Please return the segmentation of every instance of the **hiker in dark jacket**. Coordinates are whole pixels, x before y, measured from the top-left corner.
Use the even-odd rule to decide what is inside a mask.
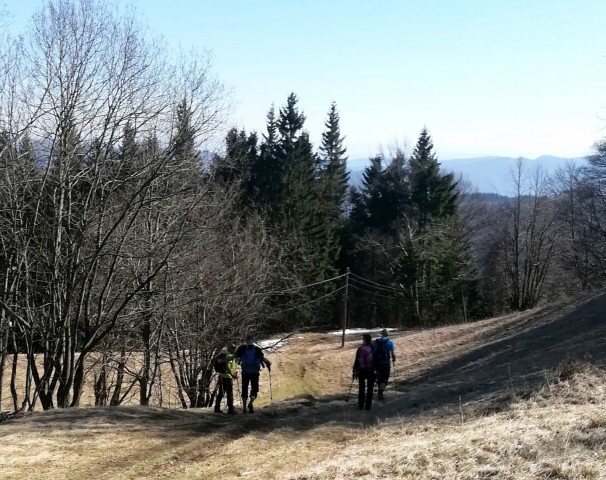
[[[220,406],[224,395],[227,398],[228,414],[232,415],[236,413],[233,401],[233,380],[237,378],[237,367],[234,354],[235,346],[233,343],[229,343],[220,353],[215,360],[215,370],[219,376],[219,386],[214,411],[216,413],[222,413]]]
[[[240,345],[235,352],[235,356],[240,364],[242,373],[242,393],[241,391],[243,409],[243,413],[246,413],[248,407],[248,413],[254,413],[253,403],[258,394],[259,388],[259,379],[261,366],[267,367],[271,372],[271,362],[265,357],[260,347],[254,345],[254,337],[249,334],[246,338],[246,344]],[[250,396],[248,406],[246,404],[248,393],[250,383]]]
[[[358,405],[360,409],[371,410],[373,392],[375,377],[373,361],[373,352],[370,334],[363,334],[363,344],[357,349],[353,368],[353,378],[359,380]]]
[[[390,360],[394,365],[396,360],[395,349],[393,342],[389,339],[387,329],[383,329],[381,333],[381,337],[377,338],[373,343],[373,357],[375,366],[378,388],[378,394],[377,398],[380,400],[384,400],[384,391],[388,382],[390,374]]]

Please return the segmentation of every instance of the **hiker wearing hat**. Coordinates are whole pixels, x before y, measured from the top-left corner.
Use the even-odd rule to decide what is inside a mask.
[[[353,379],[359,379],[358,405],[359,409],[371,410],[373,392],[375,377],[373,362],[373,353],[372,342],[370,334],[363,334],[363,344],[357,349],[353,368]]]
[[[248,408],[248,413],[254,413],[253,403],[258,394],[259,386],[259,379],[261,366],[267,367],[271,372],[271,362],[265,358],[262,349],[254,344],[254,338],[250,333],[246,338],[246,344],[240,345],[235,352],[235,356],[241,366],[242,374],[242,390],[241,394],[242,398],[243,413],[246,413]],[[250,397],[247,396],[250,383]],[[249,397],[248,406],[246,403]]]
[[[223,413],[220,407],[221,402],[224,396],[226,396],[228,409],[227,413],[231,415],[236,413],[234,406],[233,391],[233,381],[237,376],[237,366],[234,353],[235,347],[234,343],[229,343],[220,353],[215,360],[214,366],[215,370],[219,375],[219,386],[214,411],[216,413]]]
[[[377,338],[373,343],[373,357],[376,374],[376,378],[378,386],[378,400],[384,400],[384,394],[383,394],[390,376],[390,360],[395,364],[396,359],[394,343],[389,339],[387,329],[383,329],[381,333],[381,337]]]

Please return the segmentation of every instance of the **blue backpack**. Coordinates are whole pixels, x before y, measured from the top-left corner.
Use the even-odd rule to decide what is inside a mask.
[[[258,347],[249,347],[247,346],[243,353],[241,357],[241,362],[242,372],[247,373],[258,373],[260,370],[261,360],[261,356],[257,351]]]

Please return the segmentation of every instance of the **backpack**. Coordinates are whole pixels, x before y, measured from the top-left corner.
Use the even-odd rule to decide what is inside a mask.
[[[258,373],[260,370],[261,356],[258,352],[258,347],[251,347],[253,348],[246,347],[241,357],[242,372],[249,373]]]
[[[378,364],[389,364],[389,353],[387,349],[387,339],[380,338],[375,341],[375,358]]]
[[[226,353],[222,352],[215,358],[214,363],[214,371],[220,374],[225,373],[227,370],[227,362]]]
[[[372,347],[369,345],[363,345],[359,347],[358,354],[358,368],[361,370],[368,370],[373,368],[373,360]]]

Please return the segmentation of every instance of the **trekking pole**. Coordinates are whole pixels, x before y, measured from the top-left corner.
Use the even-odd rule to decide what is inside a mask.
[[[397,399],[398,395],[398,390],[396,386],[396,376],[397,378],[396,371],[395,362],[393,362],[393,369],[394,373],[393,377],[394,377],[393,381],[395,393],[395,396]]]
[[[273,402],[272,382],[271,377],[271,370],[269,367],[268,371],[269,377],[270,396],[270,404],[274,403]]]
[[[210,401],[208,406],[213,408],[219,385],[218,381],[217,381],[213,390],[210,395]]]
[[[347,403],[349,401],[351,392],[353,387],[354,380],[354,376],[352,374],[352,380],[349,388],[348,393],[346,400]]]
[[[232,380],[235,381],[239,398],[240,398],[241,408],[243,408],[243,400],[242,398],[240,389],[239,384],[239,380],[237,377]]]

